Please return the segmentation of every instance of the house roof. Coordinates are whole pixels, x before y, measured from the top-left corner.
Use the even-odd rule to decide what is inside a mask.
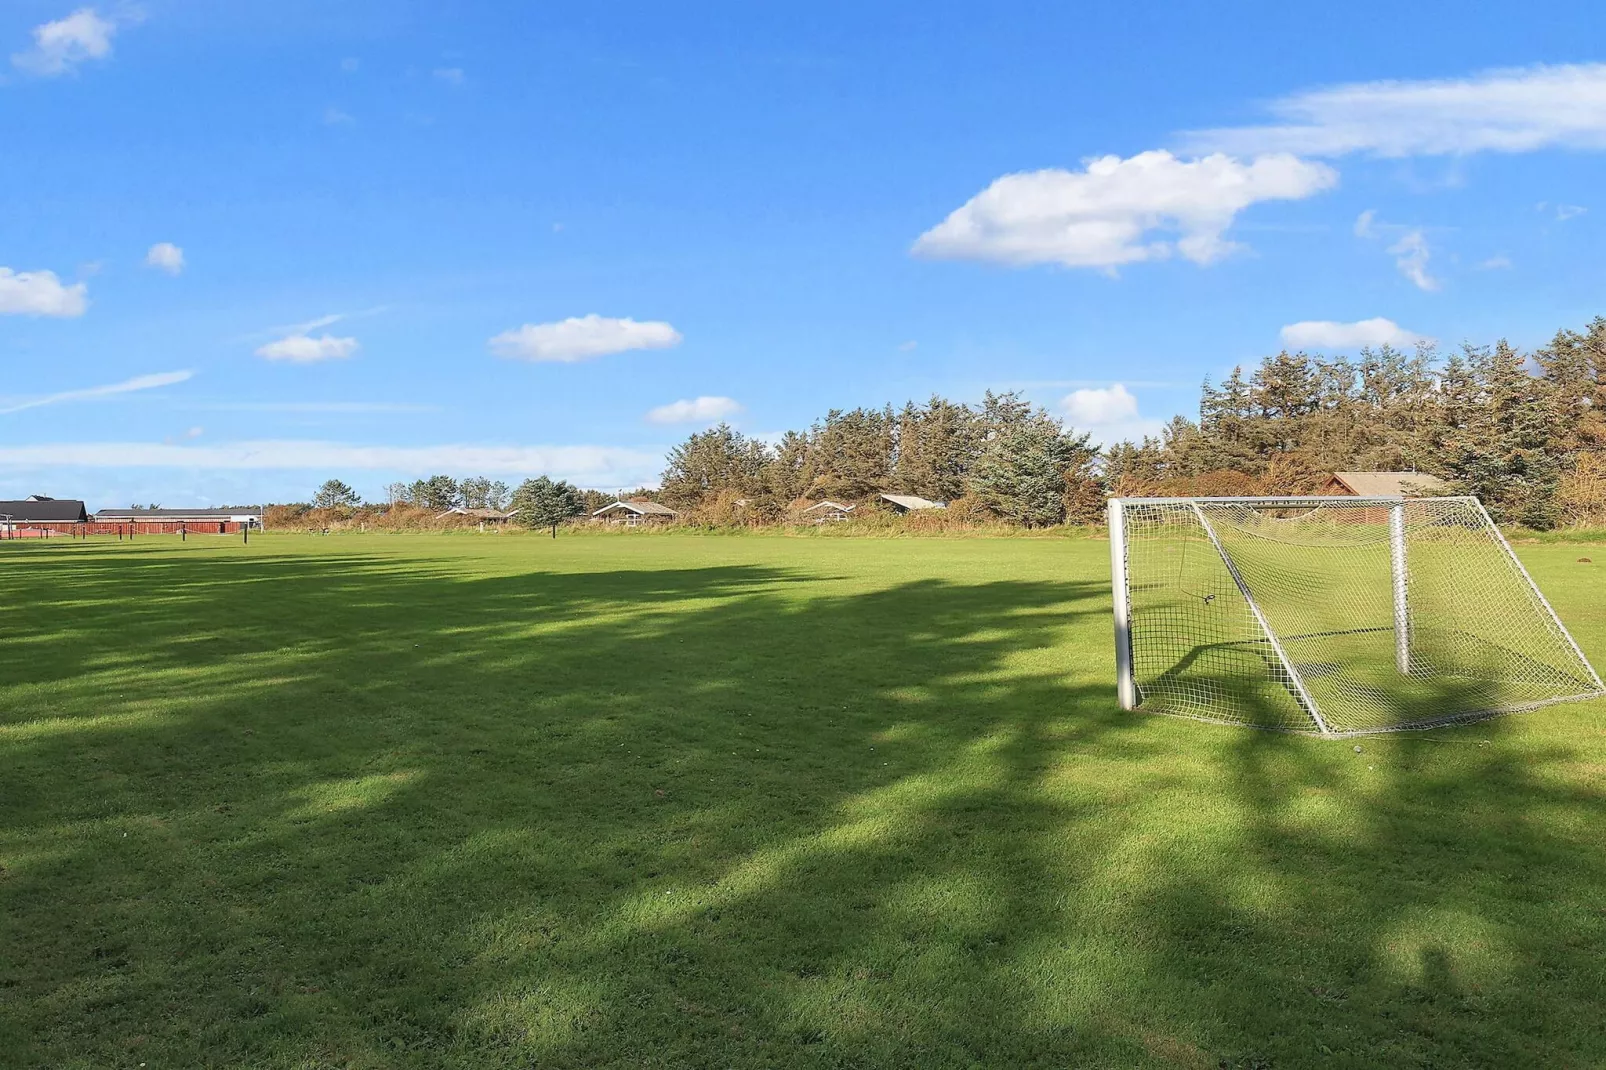
[[[236,507],[232,508],[157,508],[103,509],[96,513],[97,520],[143,520],[172,522],[186,520],[223,521],[253,518],[260,519],[264,513],[260,507]]]
[[[436,519],[452,515],[461,515],[476,519],[483,519],[506,520],[511,518],[517,510],[504,511],[488,508],[474,508],[454,507],[438,515]]]
[[[880,494],[880,498],[884,500],[908,510],[944,509],[947,505],[912,495]]]
[[[0,501],[0,521],[4,520],[4,515],[9,515],[13,524],[31,522],[76,522],[88,520],[85,505],[81,500],[36,498],[23,501]]]
[[[1370,497],[1387,497],[1391,496],[1414,497],[1429,496],[1446,493],[1448,486],[1437,477],[1425,473],[1411,472],[1334,472],[1332,479],[1355,495]]]
[[[623,509],[639,515],[678,516],[675,511],[655,502],[634,502],[618,501],[596,511],[591,515],[598,516],[616,509]]]
[[[846,512],[852,511],[856,507],[852,504],[841,503],[831,500],[824,500],[811,505],[802,510],[805,513],[824,508],[831,508]]]

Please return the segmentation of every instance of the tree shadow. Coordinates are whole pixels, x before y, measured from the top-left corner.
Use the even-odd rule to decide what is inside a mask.
[[[1590,1062],[1591,947],[1606,920],[1580,900],[1604,875],[1588,844],[1600,799],[1565,773],[1579,753],[1542,739],[1504,743],[1502,724],[1352,746],[1119,713],[1108,680],[1108,592],[1100,581],[864,582],[843,550],[817,570],[748,565],[480,575],[459,561],[350,550],[251,556],[45,547],[9,559],[2,590],[41,614],[0,619],[0,899],[5,905],[0,1041],[19,1065],[224,1064],[307,1066],[886,1065],[1517,1065],[1535,1057]]]

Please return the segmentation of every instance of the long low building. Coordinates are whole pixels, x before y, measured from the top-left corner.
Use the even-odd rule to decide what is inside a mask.
[[[93,519],[95,526],[127,526],[139,533],[175,533],[182,529],[199,534],[210,533],[237,533],[244,529],[259,530],[263,528],[263,510],[259,507],[231,507],[227,508],[151,508],[105,509],[97,511]]]

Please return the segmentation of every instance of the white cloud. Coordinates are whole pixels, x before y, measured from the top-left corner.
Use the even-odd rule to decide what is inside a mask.
[[[26,315],[64,317],[76,317],[85,313],[87,306],[87,285],[81,282],[70,286],[64,286],[52,271],[16,272],[9,268],[0,267],[0,315]]]
[[[1374,224],[1377,212],[1371,208],[1362,212],[1357,218],[1353,227],[1353,232],[1357,237],[1366,238],[1373,238],[1376,234]]]
[[[1586,213],[1588,209],[1581,206],[1561,204],[1557,206],[1556,213],[1556,219],[1559,221],[1564,221]]]
[[[1122,441],[1137,441],[1148,435],[1158,435],[1164,426],[1164,421],[1140,416],[1138,401],[1121,382],[1108,387],[1077,389],[1061,400],[1060,407],[1074,430],[1090,432],[1093,440],[1101,445]]]
[[[328,472],[378,470],[421,475],[441,471],[464,471],[491,474],[547,474],[586,486],[627,486],[655,480],[663,453],[604,446],[484,446],[453,444],[414,447],[370,446],[303,440],[263,440],[210,445],[133,442],[74,442],[0,447],[0,465],[41,468],[79,467],[112,469],[179,468],[207,470],[248,470],[301,469]]]
[[[330,106],[324,112],[323,119],[324,125],[335,126],[352,126],[356,124],[355,118],[348,113],[336,107]]]
[[[489,340],[489,346],[497,356],[534,362],[578,362],[628,350],[668,348],[679,344],[683,337],[668,322],[654,321],[639,322],[629,318],[610,318],[590,314],[545,324],[528,324],[499,334]]]
[[[1497,255],[1484,260],[1477,265],[1478,268],[1484,270],[1491,270],[1508,269],[1514,266],[1512,262],[1506,255]]]
[[[186,370],[145,375],[116,383],[52,394],[0,408],[1,415],[67,402],[90,400],[163,387],[186,381],[193,376],[193,372]]]
[[[348,358],[359,349],[359,342],[353,337],[336,337],[326,334],[316,338],[304,333],[297,333],[259,347],[255,354],[269,360],[277,360],[295,363],[309,363]]]
[[[160,242],[150,248],[145,259],[146,265],[160,269],[174,275],[181,273],[185,265],[184,252],[177,245],[167,242]]]
[[[450,85],[462,85],[465,79],[464,71],[460,68],[452,67],[435,68],[431,73],[435,79]]]
[[[1220,154],[1186,162],[1165,151],[1149,151],[1124,160],[1112,155],[1091,160],[1082,172],[1053,169],[1004,175],[921,236],[911,250],[917,255],[939,258],[984,260],[1016,265],[1047,263],[1108,269],[1124,264],[1168,257],[1175,252],[1196,263],[1207,265],[1238,248],[1222,236],[1240,211],[1259,201],[1304,198],[1335,186],[1338,176],[1331,168],[1287,155],[1264,156],[1247,163]],[[1150,236],[1156,230],[1175,233],[1175,239]]]
[[[907,340],[897,346],[898,351],[906,353],[915,351],[918,346],[918,342],[914,340]]]
[[[1273,152],[1330,157],[1365,151],[1376,156],[1461,155],[1484,151],[1515,153],[1557,147],[1591,150],[1606,149],[1606,64],[1594,63],[1493,70],[1455,79],[1356,83],[1300,92],[1273,102],[1268,108],[1275,121],[1268,125],[1198,131],[1184,136],[1183,145],[1190,151],[1250,155]]]
[[[101,17],[93,8],[82,8],[59,20],[38,25],[32,32],[34,40],[32,49],[11,55],[12,65],[25,72],[44,77],[49,77],[72,73],[83,61],[106,58],[112,52],[112,39],[118,28],[116,20]]]
[[[1411,230],[1401,237],[1399,241],[1389,247],[1388,252],[1396,256],[1396,265],[1402,274],[1424,291],[1434,291],[1439,289],[1440,283],[1428,273],[1427,266],[1432,254],[1421,230]]]
[[[1402,327],[1387,318],[1378,317],[1370,319],[1352,322],[1322,321],[1303,321],[1285,326],[1280,331],[1281,342],[1289,348],[1324,351],[1334,351],[1386,345],[1398,348],[1411,347],[1420,342],[1432,342],[1430,338]]]
[[[694,399],[680,400],[654,408],[646,414],[647,422],[659,424],[705,423],[710,424],[740,413],[743,407],[732,398],[716,396],[700,396]]]

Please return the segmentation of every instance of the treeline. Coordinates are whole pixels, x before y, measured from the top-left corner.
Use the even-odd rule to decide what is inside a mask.
[[[307,502],[269,505],[264,519],[269,527],[352,527],[407,530],[454,528],[478,523],[479,517],[452,512],[456,510],[480,510],[511,511],[520,526],[546,528],[586,515],[618,499],[617,495],[581,488],[543,476],[524,480],[513,488],[503,481],[477,476],[458,479],[442,474],[410,482],[388,484],[384,502],[365,502],[356,490],[338,478],[325,481]]]
[[[934,397],[924,404],[832,412],[805,431],[788,432],[774,447],[724,426],[692,435],[669,454],[659,499],[697,518],[779,519],[800,502],[830,498],[856,502],[890,491],[946,501],[967,516],[1032,526],[1099,521],[1105,496],[1316,493],[1333,471],[1420,471],[1441,477],[1458,493],[1476,494],[1501,521],[1542,529],[1563,525],[1606,524],[1606,318],[1597,318],[1582,331],[1561,330],[1548,345],[1530,354],[1507,344],[1465,347],[1447,357],[1425,345],[1408,354],[1384,345],[1350,358],[1279,352],[1247,373],[1238,367],[1222,384],[1204,383],[1198,420],[1178,416],[1156,437],[1097,450],[1078,432],[1015,393],[987,394],[977,407]]]
[[[1219,385],[1205,383],[1198,421],[1175,418],[1160,437],[1114,447],[1103,458],[1102,475],[1113,494],[1175,494],[1301,493],[1316,490],[1327,474],[1336,470],[1422,471],[1444,478],[1457,493],[1476,494],[1499,520],[1535,528],[1606,524],[1606,318],[1598,317],[1582,331],[1560,330],[1549,344],[1529,354],[1503,341],[1493,346],[1467,346],[1446,357],[1426,345],[1409,355],[1387,347],[1361,351],[1358,358],[1323,358],[1287,351],[1265,359],[1246,377],[1240,368]]]
[[[987,393],[975,407],[934,396],[924,404],[832,411],[805,431],[789,431],[773,446],[723,425],[693,435],[670,451],[657,498],[695,520],[763,522],[781,521],[800,504],[810,500],[866,501],[884,493],[902,493],[948,503],[951,512],[978,519],[992,518],[1030,527],[1094,521],[1100,514],[1104,490],[1088,435],[1068,428],[1059,419],[1015,393]]]
[[[1384,345],[1347,358],[1280,352],[1247,372],[1240,367],[1219,384],[1204,382],[1198,418],[1175,417],[1159,436],[1097,450],[1088,437],[1015,392],[988,393],[975,406],[934,396],[924,403],[831,411],[807,428],[768,443],[723,425],[693,434],[669,452],[659,488],[607,494],[538,477],[513,487],[499,480],[438,476],[388,487],[386,503],[364,506],[351,487],[331,479],[303,509],[365,516],[418,527],[453,508],[516,509],[520,526],[544,527],[589,514],[619,498],[653,499],[680,511],[683,523],[724,526],[794,521],[811,501],[873,502],[882,493],[909,494],[948,504],[945,525],[991,522],[1030,527],[1100,522],[1105,496],[1285,494],[1317,492],[1333,471],[1417,471],[1439,476],[1457,493],[1476,494],[1500,521],[1533,527],[1606,525],[1606,317],[1598,317],[1582,331],[1562,330],[1532,354],[1507,344],[1463,347],[1447,356],[1426,345],[1408,354]]]

